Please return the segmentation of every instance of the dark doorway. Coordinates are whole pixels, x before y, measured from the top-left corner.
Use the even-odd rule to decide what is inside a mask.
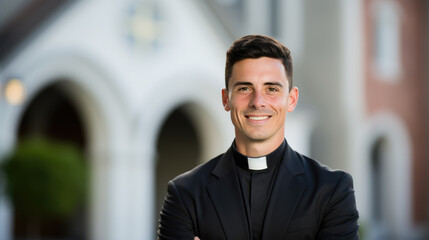
[[[383,137],[379,137],[374,143],[371,148],[371,170],[370,175],[371,203],[371,230],[370,234],[372,239],[378,239],[382,240],[393,239],[388,227],[389,217],[389,209],[392,199],[388,199],[389,183],[387,179],[388,171],[386,163],[389,161],[388,155],[389,147],[387,138]]]
[[[386,150],[386,142],[384,138],[379,138],[372,147],[371,152],[371,170],[372,200],[372,216],[375,221],[381,221],[383,217],[383,203],[385,199],[383,199],[383,160]]]
[[[65,84],[58,83],[47,87],[34,97],[22,116],[18,130],[18,142],[30,137],[42,137],[54,141],[59,141],[71,144],[84,153],[86,149],[86,135],[84,126],[80,115],[77,109],[64,90]],[[87,239],[87,206],[80,206],[78,210],[70,217],[55,217],[42,219],[39,225],[38,234],[41,239],[65,239],[82,240]],[[18,215],[20,214],[14,214],[14,233],[15,239],[25,239],[29,234],[31,223]],[[19,212],[19,209],[14,209],[15,213]]]
[[[168,181],[171,180],[178,175],[191,169],[197,165],[201,154],[201,144],[197,132],[184,107],[177,109],[171,113],[164,123],[159,135],[157,143],[156,181],[156,211],[155,216],[157,221],[159,219],[159,215],[167,190]]]

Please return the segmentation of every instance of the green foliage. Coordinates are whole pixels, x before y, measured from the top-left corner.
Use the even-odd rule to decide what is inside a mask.
[[[359,235],[360,239],[365,239],[366,237],[366,225],[361,221],[359,221]]]
[[[29,139],[21,143],[16,149],[13,154],[6,158],[1,167],[6,179],[6,190],[12,201],[16,210],[25,217],[36,218],[50,216],[66,216],[73,212],[77,206],[84,198],[87,191],[87,166],[81,154],[77,149],[70,145],[51,142],[44,139]]]

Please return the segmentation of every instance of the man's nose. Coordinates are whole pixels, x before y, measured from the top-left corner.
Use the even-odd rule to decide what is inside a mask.
[[[252,97],[250,103],[250,107],[256,109],[265,108],[265,100],[263,94],[256,91],[252,94]]]

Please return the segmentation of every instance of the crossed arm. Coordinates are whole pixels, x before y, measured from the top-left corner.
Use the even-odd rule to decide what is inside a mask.
[[[316,239],[319,240],[334,240],[339,239],[357,240],[359,239],[358,232],[358,225],[357,221],[359,217],[358,212],[356,209],[355,197],[353,187],[353,182],[352,178],[349,174],[345,173],[344,174],[339,181],[325,210],[322,224],[318,232]]]
[[[195,235],[193,226],[191,220],[178,191],[174,182],[170,181],[168,184],[167,193],[160,215],[161,217],[159,223],[158,240],[187,240],[194,239]]]

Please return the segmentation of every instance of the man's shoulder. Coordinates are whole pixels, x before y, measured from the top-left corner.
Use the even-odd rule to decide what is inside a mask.
[[[179,175],[172,180],[177,187],[177,185],[179,186],[192,188],[197,186],[198,185],[205,184],[210,179],[211,175],[211,173],[216,166],[219,161],[223,156],[225,154],[221,154],[216,157],[204,163],[203,163],[188,171]]]
[[[306,177],[311,181],[319,183],[336,184],[340,181],[344,182],[348,182],[352,183],[352,178],[350,174],[343,170],[337,169],[333,169],[326,165],[312,158],[297,153],[298,157],[303,165]]]

